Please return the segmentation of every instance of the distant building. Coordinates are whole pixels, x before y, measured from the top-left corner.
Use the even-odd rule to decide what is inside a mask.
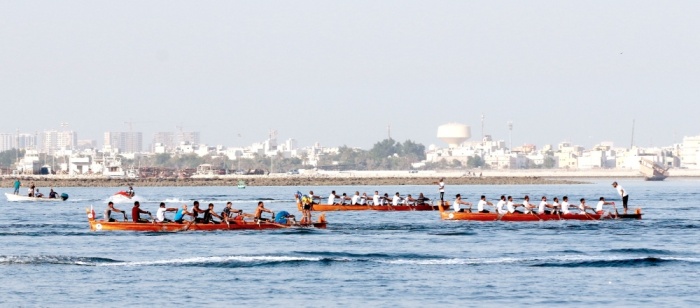
[[[53,130],[49,131],[45,131],[40,135],[41,139],[41,152],[46,154],[53,155],[57,151],[61,149],[73,149],[77,147],[77,133],[73,131],[58,131]]]
[[[97,143],[96,140],[86,139],[82,139],[84,140],[78,140],[77,143],[77,149],[79,150],[94,149],[97,147]]]
[[[128,153],[135,153],[142,152],[143,141],[141,132],[104,132],[104,144],[105,148],[117,149],[121,152]]]
[[[156,147],[158,147],[158,150],[170,151],[174,149],[178,144],[175,139],[175,133],[171,132],[156,132],[153,137],[152,145],[151,150],[156,152]]]
[[[11,150],[16,148],[17,135],[16,134],[4,133],[0,133],[0,152],[5,151]]]
[[[700,136],[692,136],[690,137],[684,137],[680,149],[679,154],[681,162],[681,167],[685,168],[689,168],[693,169],[700,168],[699,164],[700,162]]]
[[[201,143],[200,139],[200,132],[181,132],[183,131],[177,133],[177,139],[175,140],[175,144],[180,144],[184,142],[187,142],[191,144],[199,144]]]

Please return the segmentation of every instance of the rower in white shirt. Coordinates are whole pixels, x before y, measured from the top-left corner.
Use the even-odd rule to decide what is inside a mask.
[[[328,200],[328,204],[332,205],[337,203],[335,201],[336,198],[340,198],[340,196],[336,195],[336,193],[334,189],[329,196]]]
[[[369,198],[366,193],[363,193],[362,197],[360,197],[360,199],[359,204],[362,205],[367,205],[368,203]]]
[[[522,204],[521,204],[524,209],[523,212],[524,214],[528,214],[532,212],[535,208],[535,206],[531,205],[529,202],[530,200],[528,195],[526,195]]]
[[[552,207],[552,214],[559,214],[561,211],[561,205],[559,204],[559,200],[556,196],[553,200]]]
[[[356,191],[356,192],[351,199],[351,205],[358,205],[361,199],[359,192],[360,191]]]
[[[372,205],[376,206],[381,205],[380,200],[381,200],[381,196],[379,195],[378,191],[375,191],[375,193],[373,197],[373,203]]]
[[[516,205],[513,202],[512,196],[508,196],[508,200],[506,204],[507,212],[513,214],[521,214],[523,213],[515,210]]]
[[[481,195],[480,198],[480,200],[477,205],[477,211],[480,213],[490,213],[489,211],[485,209],[485,207],[486,205],[493,206],[492,202],[486,201],[486,197],[485,195]]]
[[[503,194],[500,198],[500,199],[496,206],[496,212],[499,214],[504,214],[508,212],[504,207],[506,204],[506,198]]]
[[[543,196],[539,205],[537,213],[540,214],[548,214],[546,210],[547,207],[552,207],[547,202],[547,198],[544,196]]]
[[[586,210],[588,209],[592,209],[592,208],[586,205],[584,197],[580,199],[580,203],[578,206],[579,214],[586,214]]]
[[[401,198],[399,192],[396,192],[392,199],[392,205],[397,206],[397,205],[401,205],[401,202],[403,198]]]
[[[564,196],[562,200],[561,207],[561,213],[564,214],[568,214],[570,213],[569,210],[568,196]]]
[[[613,205],[613,209],[615,204],[614,202],[606,202],[604,197],[600,197],[595,209],[597,214],[603,215],[605,213],[603,209],[603,206],[606,205]]]
[[[472,203],[471,202],[463,201],[461,197],[461,194],[457,194],[454,202],[453,207],[454,212],[465,212],[465,209],[466,209],[467,212],[471,212]],[[469,207],[468,209],[464,208],[461,207],[461,205],[468,205]]]

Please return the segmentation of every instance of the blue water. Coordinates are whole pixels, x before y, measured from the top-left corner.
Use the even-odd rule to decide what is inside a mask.
[[[228,306],[255,305],[338,306],[490,306],[511,304],[517,306],[650,306],[679,307],[700,305],[700,247],[699,180],[671,180],[655,183],[631,180],[620,182],[629,191],[632,207],[643,207],[643,221],[556,221],[531,223],[440,221],[438,212],[327,212],[328,230],[300,229],[230,232],[137,233],[89,231],[84,208],[94,205],[100,219],[107,197],[122,188],[58,188],[71,196],[66,203],[41,204],[0,201],[3,214],[0,218],[0,306],[144,306],[149,305]],[[251,187],[241,190],[234,187],[144,187],[135,189],[144,200],[142,207],[155,213],[158,202],[166,200],[173,207],[192,200],[215,204],[218,210],[230,199],[236,207],[250,212],[261,197],[270,209],[299,214],[291,198],[297,189],[306,193],[310,189],[325,197],[333,189],[340,193],[371,192],[437,195],[435,186],[382,186],[378,187]],[[584,197],[592,204],[601,196],[620,202],[608,180],[583,185],[461,186],[447,185],[447,195],[461,194],[474,202],[481,193],[495,199],[502,194],[520,197],[526,194],[536,198],[568,195],[572,201]],[[116,205],[130,213],[128,205]]]

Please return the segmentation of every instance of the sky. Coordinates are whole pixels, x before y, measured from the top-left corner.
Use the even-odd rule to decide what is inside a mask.
[[[539,146],[567,141],[587,147],[608,140],[619,146],[630,146],[634,121],[634,144],[640,146],[662,146],[681,142],[683,137],[700,135],[698,99],[700,95],[700,2],[696,1],[185,1],[20,1],[0,1],[0,132],[11,133],[61,129],[61,123],[78,132],[78,139],[96,139],[100,145],[105,131],[143,131],[145,147],[156,131],[201,131],[202,141],[211,145],[241,146],[266,139],[270,130],[277,130],[279,141],[294,137],[299,145],[348,146],[367,149],[388,136],[388,125],[393,139],[447,146],[436,137],[438,125],[454,122],[470,125],[474,141],[481,138],[481,118],[484,114],[484,133],[508,141],[507,121],[513,121],[512,140],[514,146],[529,143]]]

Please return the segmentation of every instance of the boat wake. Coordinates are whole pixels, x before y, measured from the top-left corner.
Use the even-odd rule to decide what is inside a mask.
[[[444,257],[432,255],[402,254],[397,255],[376,253],[362,254],[339,252],[294,252],[287,255],[240,255],[196,257],[153,260],[132,261],[118,260],[108,258],[41,255],[37,256],[0,256],[0,265],[43,265],[48,264],[61,265],[127,267],[172,266],[181,267],[230,268],[269,267],[282,266],[298,266],[304,264],[321,264],[376,263],[391,266],[465,266],[500,266],[507,265],[537,267],[560,267],[575,268],[582,267],[603,268],[664,266],[673,264],[694,265],[700,265],[700,258],[656,257],[651,256],[634,258],[620,256],[616,257],[584,256],[554,256],[539,258],[516,258],[510,257],[488,258],[464,258]]]

